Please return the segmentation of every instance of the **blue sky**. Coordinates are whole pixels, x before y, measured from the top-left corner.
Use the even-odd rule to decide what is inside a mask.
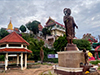
[[[16,27],[21,27],[19,26],[24,25],[28,22],[31,21],[36,20],[40,21],[43,26],[44,26],[49,17],[49,16],[56,21],[62,24],[64,24],[63,21],[63,15],[64,17],[63,10],[65,8],[70,8],[72,12],[71,16],[73,16],[75,21],[79,28],[80,29],[76,29],[76,37],[81,38],[82,38],[83,34],[90,33],[97,38],[100,33],[99,34],[100,30],[100,0],[0,0],[0,28],[3,27],[5,27],[6,28],[9,23],[10,19],[11,16],[13,26]]]

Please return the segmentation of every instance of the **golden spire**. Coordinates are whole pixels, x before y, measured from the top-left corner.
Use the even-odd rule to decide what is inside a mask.
[[[10,22],[9,22],[7,30],[13,30],[13,26],[11,22],[11,18],[10,17]]]

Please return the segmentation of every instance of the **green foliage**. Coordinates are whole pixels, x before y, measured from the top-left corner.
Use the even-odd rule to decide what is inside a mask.
[[[28,42],[29,37],[30,38],[33,38],[35,36],[32,34],[24,33],[20,33],[22,34],[22,38],[26,40]]]
[[[100,63],[100,61],[98,60],[94,61],[90,61],[89,63],[96,65],[99,63]]]
[[[33,35],[25,34],[23,32],[22,36],[30,45],[29,44],[28,49],[32,51],[32,54],[29,54],[28,58],[29,58],[36,61],[39,60],[40,60],[40,48],[43,47],[44,43],[42,40],[38,41],[38,40],[33,38]]]
[[[56,58],[48,59],[47,56],[49,54],[57,54],[55,50],[53,49],[48,49],[46,46],[46,48],[42,46],[44,45],[44,41],[40,40],[39,41],[36,39],[34,39],[32,33],[31,35],[26,33],[22,33],[22,37],[30,44],[28,47],[28,49],[32,51],[32,52],[33,53],[28,55],[28,59],[37,61],[40,60],[40,48],[43,47],[44,52],[44,60],[42,61],[49,62],[53,62],[57,63],[58,61],[58,59]]]
[[[98,67],[98,70],[100,70],[100,67]]]
[[[1,35],[0,37],[0,41],[2,39]]]
[[[73,43],[76,44],[79,49],[79,50],[83,50],[85,48],[87,50],[91,50],[91,43],[90,45],[89,41],[81,39],[73,39]]]
[[[44,53],[44,62],[52,62],[57,63],[58,61],[58,59],[56,58],[49,58],[47,57],[49,53],[50,54],[58,54],[54,51],[56,50],[50,49],[46,48],[48,47],[43,47]]]
[[[1,28],[0,31],[0,38],[3,38],[9,34],[5,29]]]
[[[46,35],[51,35],[51,33],[49,29],[48,28],[44,28],[43,27],[42,32],[45,37],[46,40]]]
[[[4,61],[4,57],[6,57],[4,55],[0,55],[0,61]]]
[[[37,34],[39,32],[38,25],[41,23],[35,20],[32,22],[28,22],[26,25],[27,28],[35,34]]]
[[[57,40],[55,40],[54,44],[53,44],[56,51],[60,51],[61,49],[61,51],[65,49],[63,48],[66,47],[67,42],[65,34],[64,36],[60,36]]]
[[[21,25],[19,29],[22,31],[20,32],[26,32],[26,27],[23,25]]]
[[[67,44],[66,36],[64,34],[63,38],[61,35],[54,43],[55,44],[53,44],[56,51],[64,50],[64,46],[65,48]],[[83,50],[85,48],[87,50],[91,50],[91,43],[90,45],[89,41],[81,39],[73,39],[73,43],[76,44],[79,49],[79,50]]]

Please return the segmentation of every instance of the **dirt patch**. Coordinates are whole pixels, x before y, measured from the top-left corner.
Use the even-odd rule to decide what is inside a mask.
[[[31,65],[34,67],[35,66],[35,68],[32,68],[32,67],[28,69],[24,70],[23,71],[19,69],[15,70],[9,70],[5,72],[1,73],[0,74],[1,75],[40,75],[42,72],[52,69],[52,66],[48,65],[36,65],[38,66],[34,65]]]

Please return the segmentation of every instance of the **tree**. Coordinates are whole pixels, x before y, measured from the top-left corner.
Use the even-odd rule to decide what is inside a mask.
[[[40,51],[41,49],[44,45],[44,41],[35,39],[34,40],[33,36],[31,36],[28,34],[23,33],[22,36],[30,45],[29,44],[28,49],[32,51],[32,55],[31,53],[28,57],[29,58],[36,61],[39,60],[40,60]],[[27,37],[28,37],[28,38],[27,39]]]
[[[64,36],[60,36],[57,40],[55,40],[54,44],[53,44],[56,51],[61,51],[59,50],[63,51],[64,49],[65,46],[66,48],[67,42],[65,34]]]
[[[64,34],[63,38],[61,35],[54,43],[55,44],[53,44],[56,51],[64,50],[64,46],[65,48],[67,44],[66,36]],[[73,39],[73,43],[76,44],[79,49],[79,50],[83,50],[85,48],[87,50],[91,50],[91,43],[90,45],[89,41],[81,39]]]
[[[49,34],[47,35],[51,35],[51,33],[49,29],[48,28],[44,28],[43,27],[42,32],[45,37],[46,40],[46,35]]]
[[[81,39],[75,39],[74,38],[73,43],[76,44],[80,51],[81,50],[86,49],[87,50],[91,50],[91,43],[90,45],[89,41]]]
[[[28,22],[26,25],[27,28],[35,34],[37,34],[39,32],[38,25],[41,23],[35,20],[32,22]]]
[[[3,38],[9,34],[5,29],[1,28],[0,31],[0,38],[2,39]]]
[[[23,25],[21,25],[19,29],[22,31],[20,32],[26,32],[26,27]]]

